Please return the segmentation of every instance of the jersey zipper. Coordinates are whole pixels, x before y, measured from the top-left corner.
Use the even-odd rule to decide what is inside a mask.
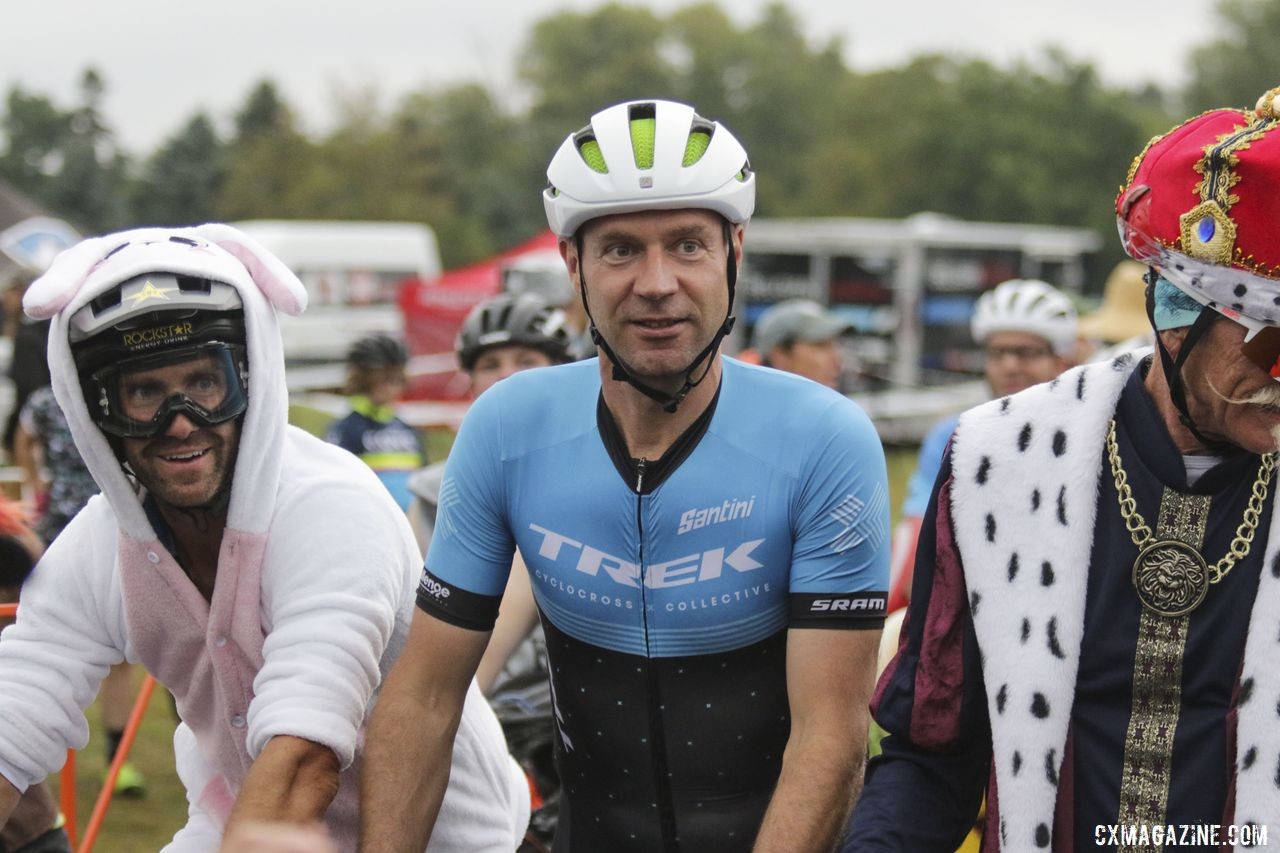
[[[638,536],[638,564],[641,601],[641,611],[645,645],[644,666],[649,699],[647,703],[650,749],[654,771],[654,780],[663,850],[667,853],[678,853],[676,822],[670,786],[662,708],[663,703],[658,675],[653,664],[649,632],[649,615],[645,579],[646,574],[644,546],[645,542],[643,516],[643,484],[648,461],[642,457],[636,460],[636,525]]]

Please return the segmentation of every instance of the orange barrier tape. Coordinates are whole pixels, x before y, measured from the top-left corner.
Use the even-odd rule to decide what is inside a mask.
[[[77,836],[76,825],[75,753],[70,748],[67,752],[67,759],[60,774],[60,808],[64,821],[64,830],[68,837],[72,850],[76,845]]]
[[[11,618],[16,617],[17,609],[17,603],[0,603],[0,618]]]
[[[101,791],[85,829],[83,842],[77,849],[78,853],[89,853],[92,849],[103,823],[114,792],[116,781],[121,768],[126,761],[146,710],[155,685],[155,680],[149,674],[145,679],[139,693]]]

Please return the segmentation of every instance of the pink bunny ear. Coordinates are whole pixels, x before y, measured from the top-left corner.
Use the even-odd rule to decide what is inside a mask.
[[[194,233],[225,250],[245,266],[254,282],[274,308],[293,316],[300,315],[307,305],[307,294],[305,288],[297,276],[267,249],[247,235],[232,226],[218,223],[210,223],[192,229]]]
[[[84,284],[93,270],[112,250],[111,241],[116,238],[121,245],[128,243],[128,239],[118,234],[112,237],[87,239],[60,253],[46,272],[30,285],[23,298],[23,308],[30,317],[37,320],[47,319],[56,314],[69,303]]]

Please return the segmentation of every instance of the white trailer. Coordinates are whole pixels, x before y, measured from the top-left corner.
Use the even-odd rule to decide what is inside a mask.
[[[286,359],[291,364],[336,362],[342,359],[348,346],[361,336],[376,332],[402,334],[402,316],[396,302],[398,287],[406,278],[430,279],[439,275],[441,266],[435,234],[426,224],[403,222],[255,220],[232,223],[282,259],[300,278],[308,291],[309,307],[300,318],[281,317],[281,326]]]

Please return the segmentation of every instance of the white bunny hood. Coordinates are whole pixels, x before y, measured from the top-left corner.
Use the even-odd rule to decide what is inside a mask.
[[[137,541],[156,538],[141,504],[101,429],[94,423],[85,402],[68,339],[70,317],[88,302],[129,278],[151,272],[167,272],[209,278],[234,286],[243,302],[249,371],[248,404],[243,420],[226,527],[250,533],[266,532],[278,485],[288,406],[283,354],[276,311],[299,315],[306,306],[306,291],[297,277],[257,242],[228,225],[210,224],[191,228],[145,228],[88,239],[61,253],[47,272],[29,287],[22,303],[27,314],[36,319],[52,318],[47,354],[54,394],[66,417],[78,449],[116,515],[121,531]]]

